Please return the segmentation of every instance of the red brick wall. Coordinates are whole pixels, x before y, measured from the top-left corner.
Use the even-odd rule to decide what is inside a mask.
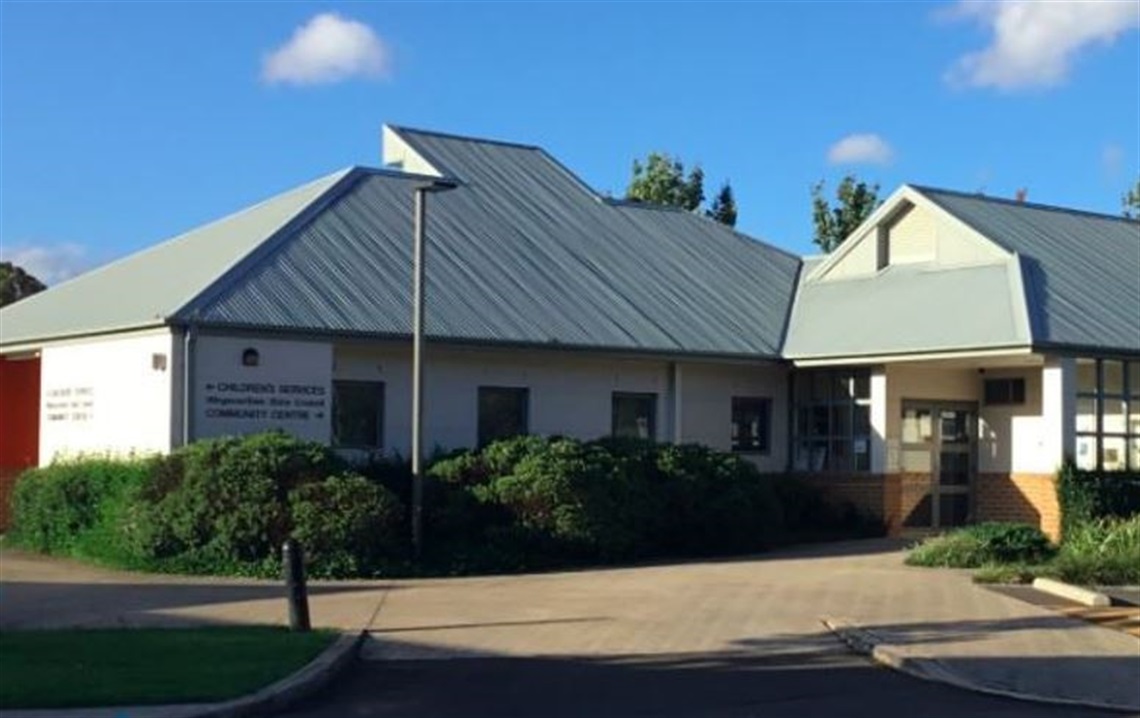
[[[880,518],[884,518],[884,481],[881,475],[868,474],[832,475],[811,475],[803,474],[796,477],[821,492],[828,502],[839,506],[848,501],[863,513]]]
[[[976,513],[979,521],[1004,521],[1029,523],[1040,527],[1043,532],[1055,541],[1060,539],[1060,509],[1057,497],[1054,476],[1050,474],[1020,474],[984,473],[978,475],[976,495]]]

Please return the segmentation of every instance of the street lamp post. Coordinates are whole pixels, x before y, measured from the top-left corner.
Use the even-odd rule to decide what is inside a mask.
[[[412,535],[414,555],[418,559],[422,554],[423,535],[423,383],[425,304],[425,256],[426,200],[429,193],[440,192],[456,188],[454,181],[437,180],[415,186],[414,191],[413,301],[413,376],[411,456],[412,466]]]

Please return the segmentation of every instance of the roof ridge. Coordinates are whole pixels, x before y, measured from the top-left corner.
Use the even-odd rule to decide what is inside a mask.
[[[930,186],[907,183],[910,187],[923,194],[942,194],[1015,207],[1035,209],[1089,217],[1133,223],[1140,223],[1140,219],[1135,219],[1120,215],[1036,202],[1022,201],[1011,199]]]
[[[542,151],[542,147],[538,145],[481,137],[423,129],[388,123],[387,126],[398,133],[407,133],[438,137],[440,138],[511,147],[523,149]]]

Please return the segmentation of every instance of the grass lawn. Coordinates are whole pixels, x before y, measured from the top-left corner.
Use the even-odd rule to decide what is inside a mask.
[[[294,672],[314,658],[338,636],[335,632],[290,633],[287,629],[268,627],[212,627],[208,628],[11,631],[0,632],[0,708],[51,708],[174,703],[224,700],[250,693]]]

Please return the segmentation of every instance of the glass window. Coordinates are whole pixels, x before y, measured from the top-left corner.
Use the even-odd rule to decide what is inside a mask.
[[[984,400],[986,405],[1020,405],[1025,403],[1025,378],[1000,378],[984,380]]]
[[[1082,468],[1110,470],[1140,470],[1140,457],[1134,449],[1134,442],[1140,441],[1140,362],[1119,360],[1110,358],[1098,359],[1083,358],[1077,360],[1078,395],[1076,408],[1077,452],[1077,465]]]
[[[768,398],[746,397],[733,397],[731,404],[731,443],[733,451],[768,453],[770,445],[770,409],[771,403]]]
[[[525,388],[503,387],[478,387],[478,442],[481,447],[495,441],[529,433],[529,390]]]
[[[352,448],[378,449],[383,447],[384,384],[380,382],[352,381],[333,381],[332,429],[333,443],[336,447]]]
[[[1092,359],[1077,359],[1077,389],[1079,393],[1096,393],[1097,389],[1097,371],[1096,360]]]
[[[794,377],[796,402],[794,409],[793,468],[798,471],[822,471],[845,472],[870,470],[870,371],[866,369],[820,370],[797,372]]]
[[[1076,463],[1077,467],[1084,470],[1091,470],[1096,469],[1098,459],[1097,454],[1096,440],[1095,436],[1077,436]]]
[[[1082,397],[1077,400],[1076,430],[1079,432],[1095,432],[1097,429],[1097,400],[1094,398],[1088,398]]]
[[[1126,469],[1126,441],[1124,437],[1104,436],[1101,441],[1102,453],[1101,457],[1102,465],[1102,469],[1111,471]]]
[[[1102,364],[1103,382],[1103,394],[1108,395],[1120,396],[1124,394],[1124,363],[1120,361],[1108,360],[1103,360]]]
[[[629,437],[656,440],[656,415],[657,395],[652,393],[637,394],[633,393],[614,393],[612,397],[612,435],[619,437]]]

